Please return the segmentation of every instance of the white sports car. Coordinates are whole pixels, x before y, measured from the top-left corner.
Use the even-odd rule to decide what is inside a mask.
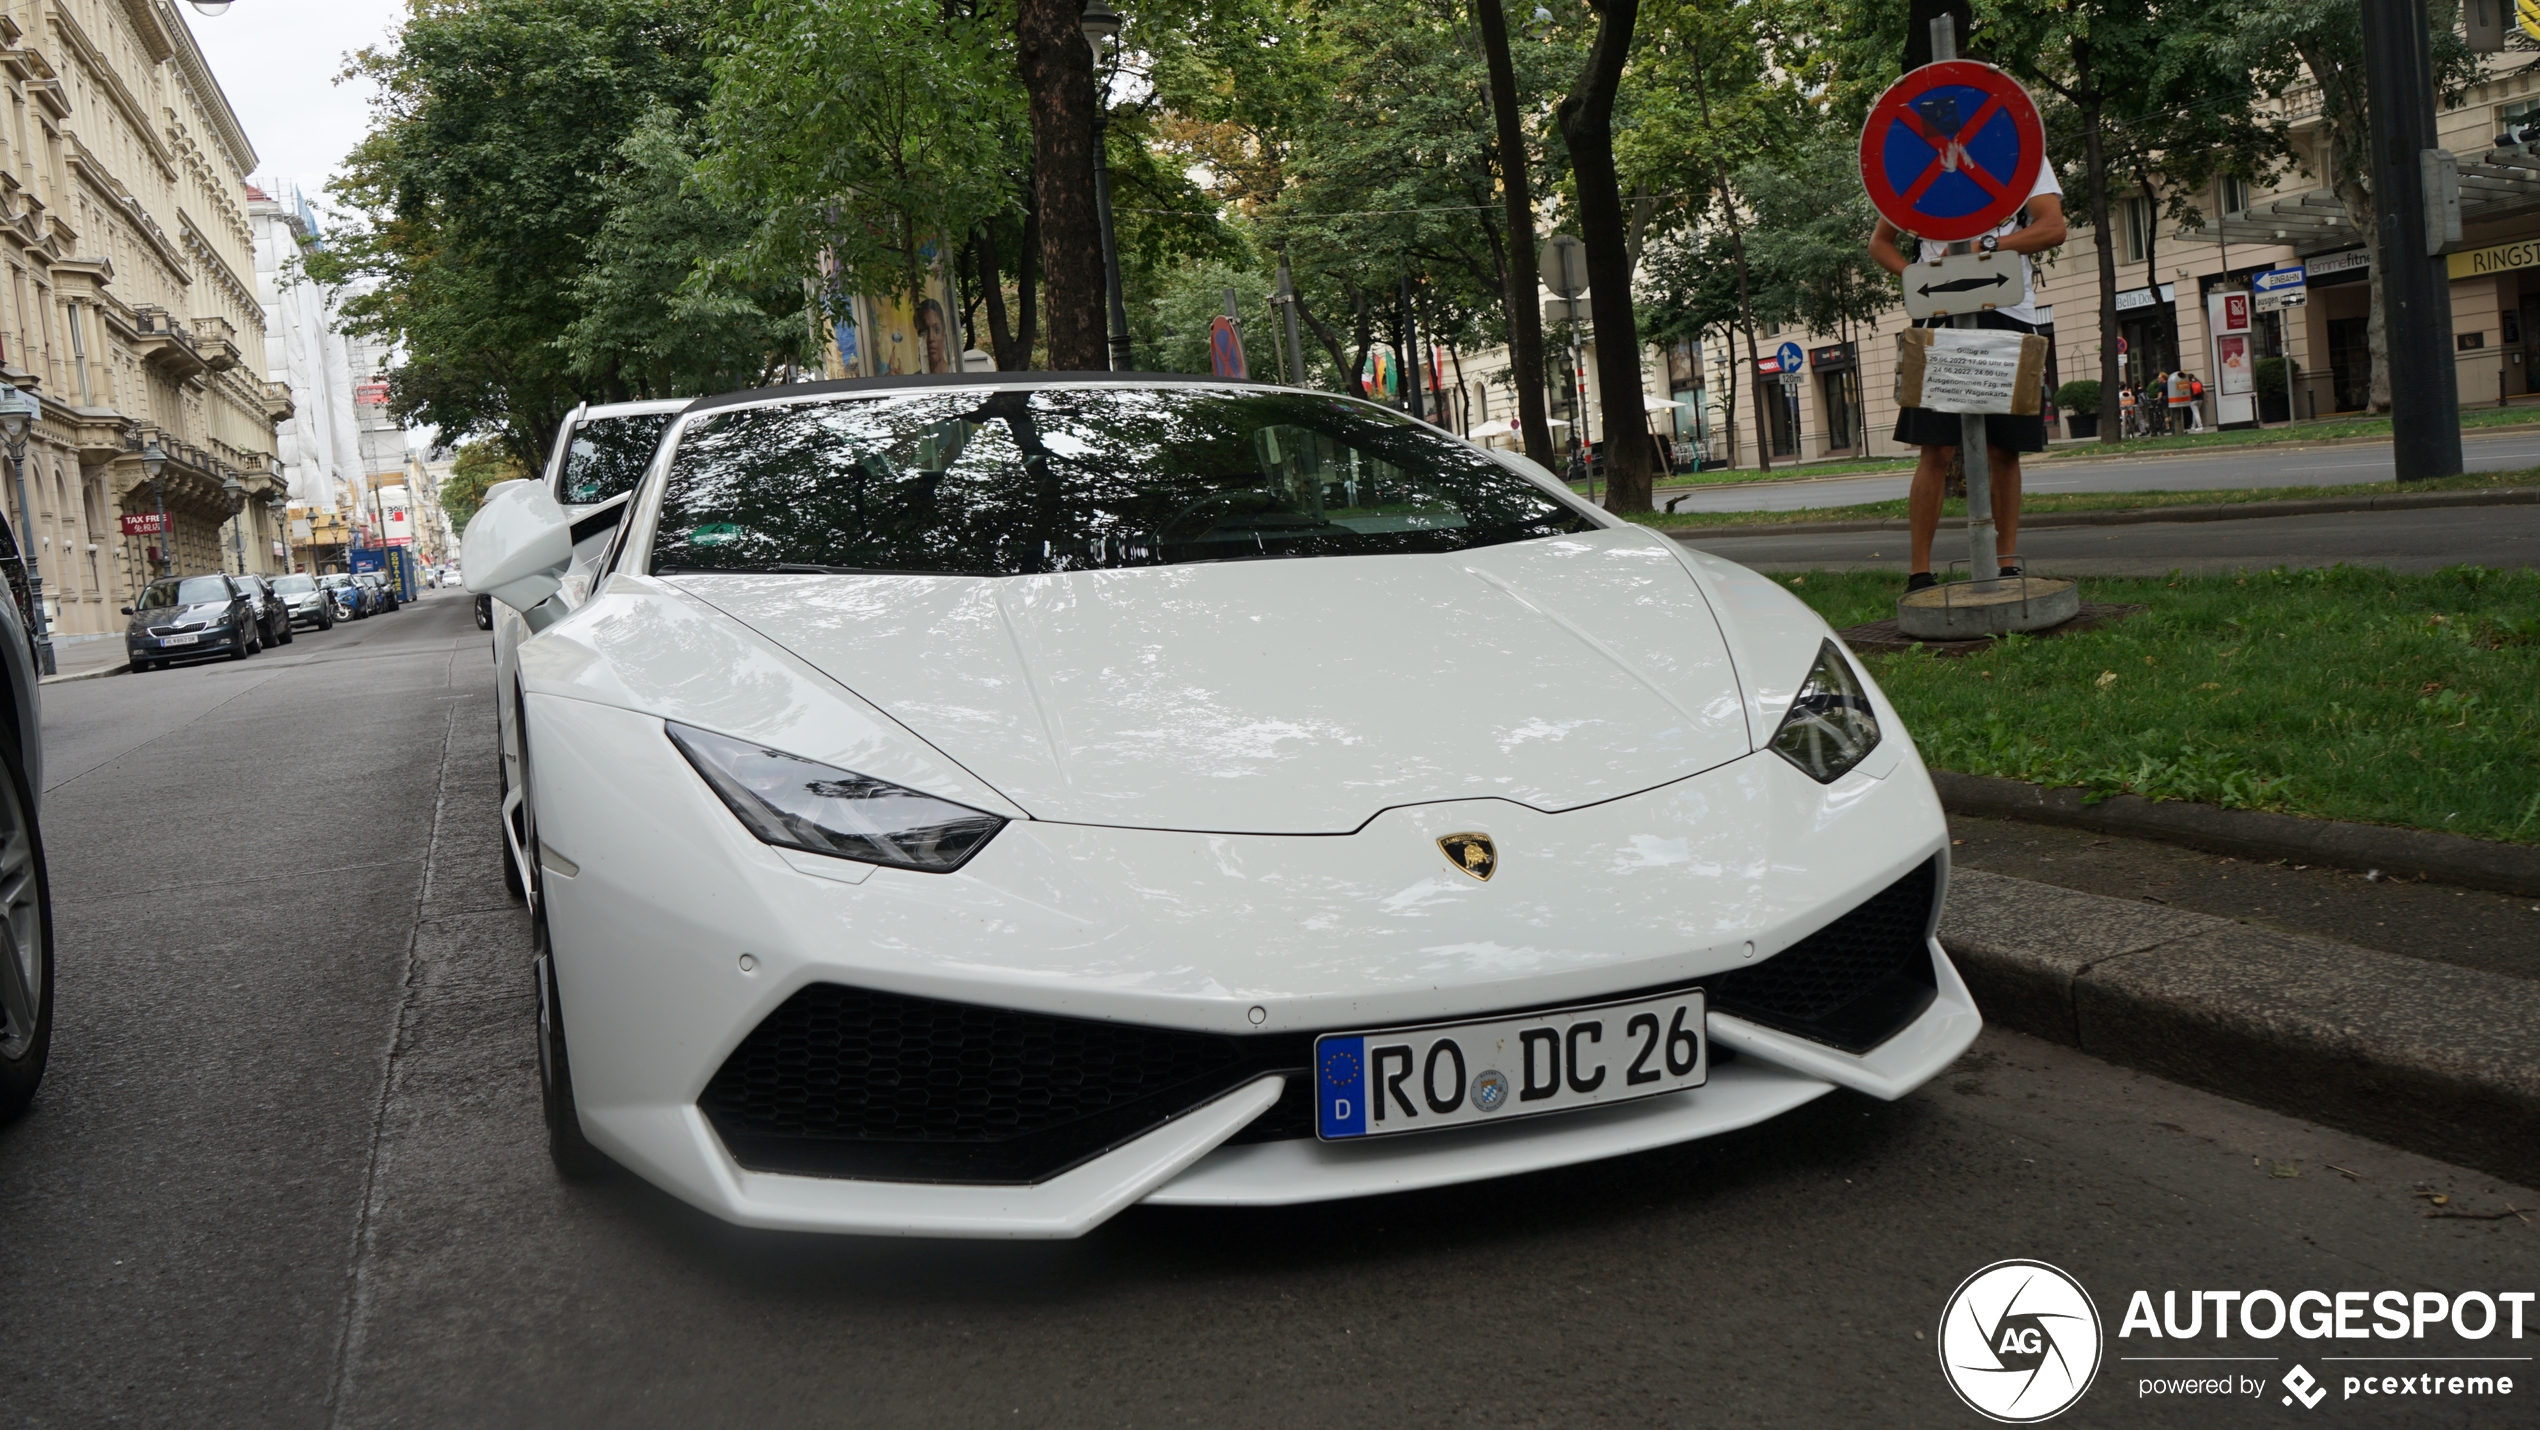
[[[1947,831],[1927,776],[1889,705],[1815,614],[1767,580],[1583,504],[1539,468],[1350,397],[1216,380],[1002,374],[803,385],[701,400],[674,418],[581,599],[563,593],[574,524],[540,484],[503,490],[471,522],[464,564],[475,584],[527,618],[513,680],[523,848],[534,867],[542,1069],[554,1153],[568,1175],[621,1163],[717,1217],[764,1228],[940,1236],[1073,1237],[1134,1203],[1264,1206],[1433,1186],[1618,1155],[1755,1124],[1840,1086],[1894,1099],[1948,1066],[1979,1030],[1976,1008],[1932,936],[1947,876]]]

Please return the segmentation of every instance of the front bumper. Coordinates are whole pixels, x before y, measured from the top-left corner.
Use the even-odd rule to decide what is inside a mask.
[[[126,635],[127,652],[129,660],[171,660],[211,654],[228,654],[246,645],[246,634],[253,626],[198,633],[198,639],[193,644],[167,645],[159,637]]]
[[[1617,1155],[1751,1126],[1840,1086],[1894,1099],[1949,1066],[1981,1025],[1966,989],[1929,935],[1933,998],[1903,1029],[1858,1055],[1713,1010],[1709,1036],[1738,1053],[1700,1090],[1541,1120],[1345,1146],[1305,1140],[1230,1142],[1279,1102],[1285,1079],[1268,1072],[1060,1174],[1026,1185],[956,1185],[754,1172],[737,1161],[698,1101],[733,1049],[795,993],[816,984],[1239,1037],[1411,1024],[1699,982],[1772,957],[1946,851],[1946,827],[1926,776],[1901,733],[1846,779],[1822,788],[1764,753],[1654,791],[1557,816],[1490,799],[1388,810],[1352,836],[1283,839],[1014,823],[958,875],[928,876],[786,854],[751,839],[668,747],[658,720],[583,701],[535,698],[528,704],[551,930],[584,1131],[609,1154],[696,1206],[744,1226],[880,1234],[993,1237],[1073,1237],[1134,1202],[1267,1206],[1441,1185]],[[1503,867],[1487,886],[1444,867],[1434,837],[1478,827],[1500,839]]]

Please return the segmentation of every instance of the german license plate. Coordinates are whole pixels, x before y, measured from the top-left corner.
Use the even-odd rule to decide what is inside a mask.
[[[1708,1079],[1703,990],[1691,989],[1661,996],[1514,1016],[1318,1037],[1314,1053],[1318,1138],[1339,1141],[1428,1131],[1622,1102],[1700,1086]]]
[[[163,647],[182,646],[197,644],[201,638],[198,634],[167,635],[160,638],[160,643]]]

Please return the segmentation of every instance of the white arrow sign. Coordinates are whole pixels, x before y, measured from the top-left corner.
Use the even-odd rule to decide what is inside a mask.
[[[1904,305],[1909,316],[1916,319],[1972,313],[1985,308],[2009,309],[2027,300],[2026,263],[2015,253],[1964,253],[1910,265],[1903,274]]]

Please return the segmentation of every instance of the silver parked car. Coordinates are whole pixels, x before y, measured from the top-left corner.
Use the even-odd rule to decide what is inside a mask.
[[[290,625],[295,629],[304,625],[323,631],[331,630],[336,620],[336,607],[328,592],[318,586],[318,578],[307,574],[290,574],[276,577],[271,584],[273,593],[288,609]]]

